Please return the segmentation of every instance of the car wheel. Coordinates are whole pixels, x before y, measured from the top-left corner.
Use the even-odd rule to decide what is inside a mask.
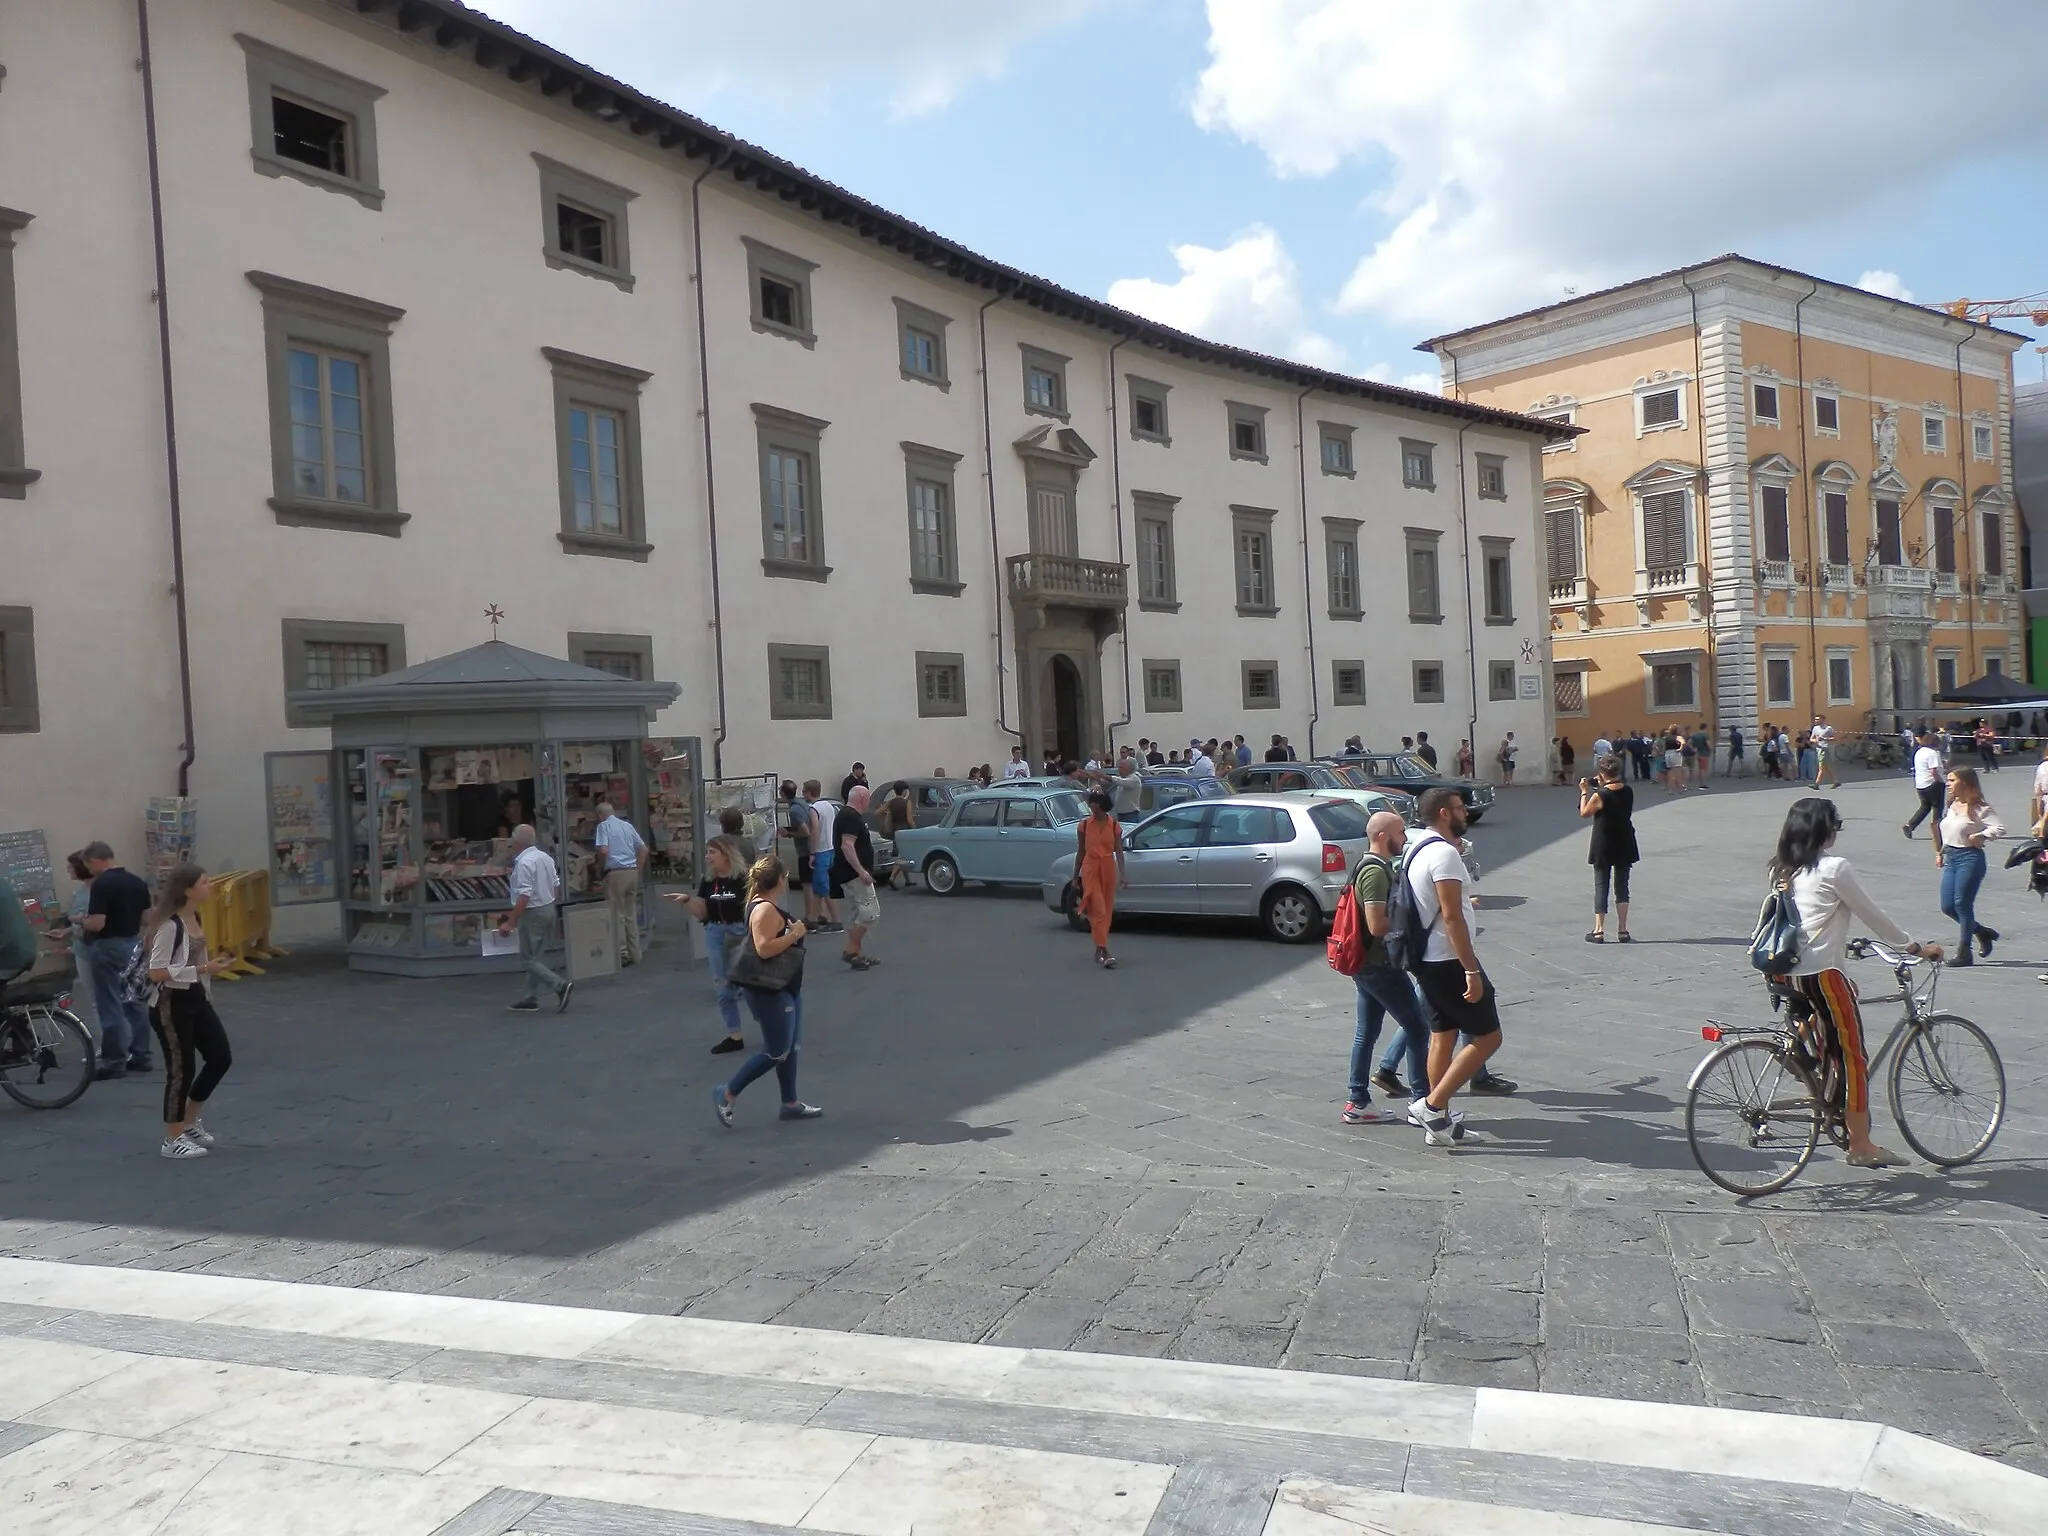
[[[1069,927],[1075,932],[1087,932],[1089,927],[1087,919],[1078,909],[1077,894],[1074,885],[1069,883],[1062,896],[1062,909]]]
[[[962,882],[958,867],[950,857],[942,853],[933,855],[926,861],[922,871],[927,889],[935,894],[948,896],[959,893]]]
[[[1319,935],[1322,925],[1322,912],[1314,898],[1299,886],[1279,886],[1268,892],[1261,905],[1261,921],[1268,934],[1278,941],[1288,943],[1309,943]]]

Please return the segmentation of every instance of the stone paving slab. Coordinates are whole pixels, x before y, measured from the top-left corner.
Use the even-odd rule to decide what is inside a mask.
[[[1502,997],[1515,1099],[1474,1101],[1470,1147],[1433,1153],[1407,1128],[1339,1125],[1353,997],[1314,950],[1282,948],[1235,928],[1135,923],[1110,974],[1031,897],[894,897],[872,947],[885,964],[862,977],[817,966],[807,997],[804,1087],[828,1118],[782,1126],[759,1088],[726,1133],[702,1104],[730,1062],[703,1054],[718,1030],[703,975],[661,957],[541,1020],[504,1013],[505,983],[355,977],[315,949],[220,993],[238,1061],[210,1116],[224,1143],[204,1164],[167,1164],[154,1157],[155,1079],[101,1084],[70,1110],[37,1116],[0,1102],[0,1252],[95,1263],[1170,1358],[1886,1419],[1970,1450],[2048,1468],[2048,1047],[2041,1042],[2048,914],[1995,869],[1981,907],[2006,934],[1993,963],[1942,978],[1942,1000],[1988,1027],[2006,1059],[2011,1112],[1996,1147],[1968,1170],[1851,1171],[1827,1150],[1785,1194],[1743,1206],[1701,1179],[1684,1144],[1681,1103],[1703,1016],[1754,1017],[1762,1003],[1741,956],[1763,857],[1792,791],[1751,785],[1643,807],[1634,946],[1585,946],[1584,842],[1561,791],[1513,791],[1477,831],[1488,867],[1479,943]],[[1928,845],[1895,831],[1910,791],[1888,778],[1845,788],[1845,850],[1915,932],[1941,935]]]

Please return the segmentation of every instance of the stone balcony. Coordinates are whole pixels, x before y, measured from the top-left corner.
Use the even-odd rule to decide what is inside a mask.
[[[1959,578],[1955,572],[1935,570],[1932,574],[1932,590],[1936,596],[1949,597],[1957,595],[1960,589]]]
[[[1062,555],[1028,554],[1009,557],[1006,562],[1010,595],[1013,603],[1121,610],[1127,606],[1127,567],[1121,564]]]

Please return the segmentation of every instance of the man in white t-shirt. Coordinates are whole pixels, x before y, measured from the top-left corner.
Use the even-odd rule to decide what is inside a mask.
[[[1216,771],[1212,761],[1203,750],[1200,741],[1191,740],[1188,764],[1190,776],[1195,778],[1216,777]]]
[[[1833,765],[1835,731],[1822,717],[1816,715],[1809,735],[1816,752],[1816,771],[1814,788],[1818,789],[1828,784],[1839,787],[1840,782]]]
[[[1031,768],[1024,756],[1023,746],[1013,746],[1010,760],[1003,766],[1002,775],[1005,780],[1026,778],[1031,776]]]
[[[1595,740],[1592,750],[1592,761],[1596,766],[1614,751],[1611,741],[1603,735],[1599,735]]]
[[[2037,825],[2048,811],[2048,744],[2044,744],[2042,751],[2043,760],[2036,768],[2033,780],[2030,808],[2030,822]]]
[[[1113,813],[1120,819],[1135,818],[1141,811],[1143,782],[1135,756],[1130,748],[1122,748],[1114,773],[1109,779]]]
[[[1409,1105],[1409,1120],[1425,1129],[1427,1145],[1448,1146],[1462,1134],[1462,1117],[1450,1113],[1451,1098],[1477,1076],[1501,1045],[1501,1025],[1494,995],[1474,950],[1465,897],[1472,881],[1459,847],[1468,822],[1465,801],[1455,789],[1437,788],[1424,793],[1418,810],[1424,831],[1409,842],[1402,868],[1427,935],[1416,979],[1427,1008],[1431,1033],[1429,1056],[1430,1092]]]
[[[1941,751],[1935,746],[1933,733],[1923,726],[1916,735],[1916,747],[1913,758],[1914,783],[1919,799],[1918,810],[1901,828],[1910,840],[1921,821],[1931,816],[1935,819],[1933,835],[1939,843],[1939,823],[1942,810],[1945,784],[1945,770]]]
[[[536,844],[536,832],[530,824],[515,826],[511,839],[516,854],[508,887],[514,906],[495,924],[502,935],[517,931],[528,984],[526,995],[509,1005],[512,1011],[530,1012],[539,1010],[539,989],[545,985],[555,996],[558,1012],[567,1008],[573,984],[547,967],[542,957],[553,937],[560,880],[554,859]]]

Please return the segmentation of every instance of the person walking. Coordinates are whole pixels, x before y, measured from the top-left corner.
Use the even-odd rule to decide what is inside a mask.
[[[1075,910],[1086,920],[1095,946],[1095,961],[1101,969],[1115,969],[1118,963],[1107,948],[1117,892],[1126,886],[1123,836],[1110,793],[1097,789],[1088,794],[1090,814],[1077,825],[1076,872],[1078,887]]]
[[[1980,761],[1981,771],[1990,772],[1999,770],[1996,751],[1996,733],[1989,720],[1980,716],[1975,726],[1973,737]]]
[[[1688,743],[1692,750],[1693,783],[1696,787],[1710,788],[1714,750],[1710,728],[1707,722],[1703,721],[1691,735]]]
[[[1633,943],[1628,927],[1631,868],[1640,858],[1632,817],[1634,792],[1624,780],[1620,758],[1611,756],[1599,760],[1597,778],[1581,779],[1579,816],[1593,820],[1589,857],[1594,873],[1594,924],[1585,941],[1603,944],[1611,883],[1615,904],[1619,943]]]
[[[151,1024],[163,1053],[165,1069],[163,1158],[177,1160],[206,1157],[217,1143],[203,1123],[204,1110],[233,1061],[229,1042],[210,998],[211,979],[233,967],[233,957],[210,958],[198,910],[214,893],[204,869],[186,863],[173,869],[147,921],[148,979],[152,986]]]
[[[1823,717],[1816,715],[1809,733],[1815,755],[1814,787],[1818,789],[1829,786],[1839,787],[1840,782],[1833,764],[1835,737],[1834,729]]]
[[[1560,772],[1558,782],[1562,784],[1570,782],[1575,771],[1576,761],[1576,751],[1567,735],[1560,738],[1558,751]]]
[[[1519,749],[1515,744],[1513,731],[1509,731],[1505,735],[1497,751],[1497,760],[1501,769],[1503,787],[1512,787],[1514,780],[1515,764]]]
[[[83,926],[101,1040],[96,1079],[110,1080],[153,1070],[150,1044],[152,1027],[148,1006],[123,997],[121,980],[135,956],[152,903],[148,885],[116,862],[110,846],[98,840],[82,849],[83,862],[92,879]]]
[[[1663,784],[1667,794],[1681,794],[1685,791],[1686,768],[1686,752],[1679,734],[1674,730],[1669,732],[1662,738],[1663,748],[1661,756]]]
[[[1435,747],[1431,744],[1427,730],[1417,730],[1415,754],[1434,771],[1438,766],[1438,755]]]
[[[1949,963],[1951,967],[1973,966],[1972,943],[1974,938],[1982,956],[1988,958],[2000,932],[1975,920],[1975,902],[1987,870],[1986,842],[2005,836],[2004,825],[1984,797],[1978,772],[1966,767],[1954,767],[1946,775],[1946,805],[1939,823],[1934,862],[1941,871],[1940,904],[1942,913],[1958,922],[1960,930],[1958,950]]]
[[[833,830],[834,859],[831,877],[831,894],[835,901],[851,894],[852,907],[841,957],[857,973],[872,969],[881,962],[863,952],[864,935],[881,920],[881,905],[874,872],[875,864],[871,835],[864,815],[870,801],[867,785],[856,785],[846,805],[836,813]]]
[[[780,990],[746,983],[744,966],[738,988],[763,1035],[763,1049],[744,1062],[730,1080],[713,1088],[712,1103],[717,1118],[727,1129],[734,1125],[733,1108],[738,1096],[751,1083],[773,1069],[780,1089],[780,1120],[817,1119],[824,1111],[797,1097],[797,1070],[802,1024],[802,948],[807,932],[805,923],[785,915],[777,901],[785,885],[780,861],[768,856],[757,861],[749,872],[744,945],[759,961],[772,961],[794,947],[799,950],[793,978]]]
[[[784,781],[781,787],[781,797],[784,803],[783,833],[790,841],[795,868],[795,885],[802,896],[806,921],[815,919],[815,898],[811,891],[812,862],[813,858],[811,805],[805,791],[814,788],[816,781],[810,781],[801,791],[794,781]],[[743,882],[748,864],[734,872]]]
[[[1477,956],[1468,919],[1465,893],[1472,881],[1459,849],[1468,821],[1464,800],[1454,789],[1438,788],[1425,792],[1418,811],[1424,831],[1409,847],[1402,872],[1426,936],[1416,978],[1429,1015],[1429,1093],[1409,1104],[1408,1119],[1423,1128],[1428,1146],[1448,1146],[1463,1134],[1462,1116],[1453,1114],[1450,1106],[1456,1093],[1478,1075],[1503,1042],[1497,1004]]]
[[[2039,823],[2048,811],[2048,742],[2042,745],[2042,759],[2035,770],[2031,786],[2029,823]]]
[[[1406,843],[1406,825],[1396,812],[1378,811],[1367,822],[1368,847],[1353,874],[1352,892],[1366,940],[1360,966],[1353,976],[1357,998],[1355,1032],[1350,1056],[1348,1094],[1340,1119],[1347,1124],[1392,1123],[1405,1117],[1394,1111],[1373,1108],[1370,1089],[1376,1085],[1392,1096],[1404,1092],[1390,1061],[1371,1071],[1372,1053],[1388,1014],[1394,1018],[1399,1037],[1388,1057],[1405,1054],[1416,1090],[1409,1098],[1427,1097],[1429,1031],[1409,975],[1391,964],[1385,937],[1389,924],[1389,901]]]
[[[1817,754],[1810,731],[1802,730],[1797,738],[1796,749],[1797,776],[1803,781],[1811,781],[1817,776],[1818,768]]]
[[[1728,761],[1723,776],[1732,777],[1746,776],[1746,765],[1744,761],[1745,744],[1744,737],[1739,725],[1730,725],[1728,736]]]
[[[705,846],[705,874],[694,895],[684,892],[669,893],[667,899],[684,905],[703,926],[707,962],[719,1010],[726,1032],[711,1049],[712,1054],[734,1053],[744,1048],[739,995],[729,976],[732,956],[743,937],[748,867],[741,859],[739,846],[733,839],[722,835],[713,837]]]
[[[598,821],[591,838],[603,862],[606,899],[620,946],[621,965],[629,967],[643,959],[643,944],[639,916],[639,897],[642,878],[649,856],[648,846],[632,823],[617,816],[609,802],[600,801],[597,807]]]
[[[1764,769],[1764,777],[1775,779],[1782,778],[1777,734],[1774,726],[1767,721],[1763,727],[1761,755]]]
[[[1915,787],[1919,803],[1914,815],[1902,825],[1903,834],[1910,839],[1921,822],[1931,816],[1936,817],[1933,832],[1938,844],[1940,837],[1940,821],[1943,801],[1944,771],[1942,755],[1935,745],[1932,733],[1923,725],[1917,732],[1912,764]]]
[[[527,982],[526,994],[509,1005],[510,1011],[530,1012],[539,1010],[539,989],[544,986],[553,992],[558,1013],[567,1009],[574,984],[552,971],[542,958],[553,938],[560,881],[554,859],[537,845],[533,825],[523,823],[514,828],[511,839],[516,854],[508,890],[514,905],[496,924],[500,934],[518,933]]]
[[[1856,989],[1844,970],[1852,915],[1888,945],[1939,961],[1944,953],[1938,944],[1916,942],[1871,899],[1847,858],[1832,852],[1843,823],[1833,801],[1810,796],[1796,801],[1787,813],[1769,869],[1772,884],[1789,890],[1799,915],[1802,944],[1788,983],[1810,1006],[1824,1027],[1832,1028],[1842,1057],[1844,1084],[1844,1123],[1849,1142],[1848,1161],[1856,1167],[1900,1166],[1906,1160],[1872,1141],[1867,1057]]]
[[[811,802],[812,825],[812,880],[806,908],[814,908],[817,920],[809,925],[812,933],[842,932],[832,885],[832,873],[837,861],[834,828],[840,807],[824,798],[816,780],[805,783],[805,796]]]

